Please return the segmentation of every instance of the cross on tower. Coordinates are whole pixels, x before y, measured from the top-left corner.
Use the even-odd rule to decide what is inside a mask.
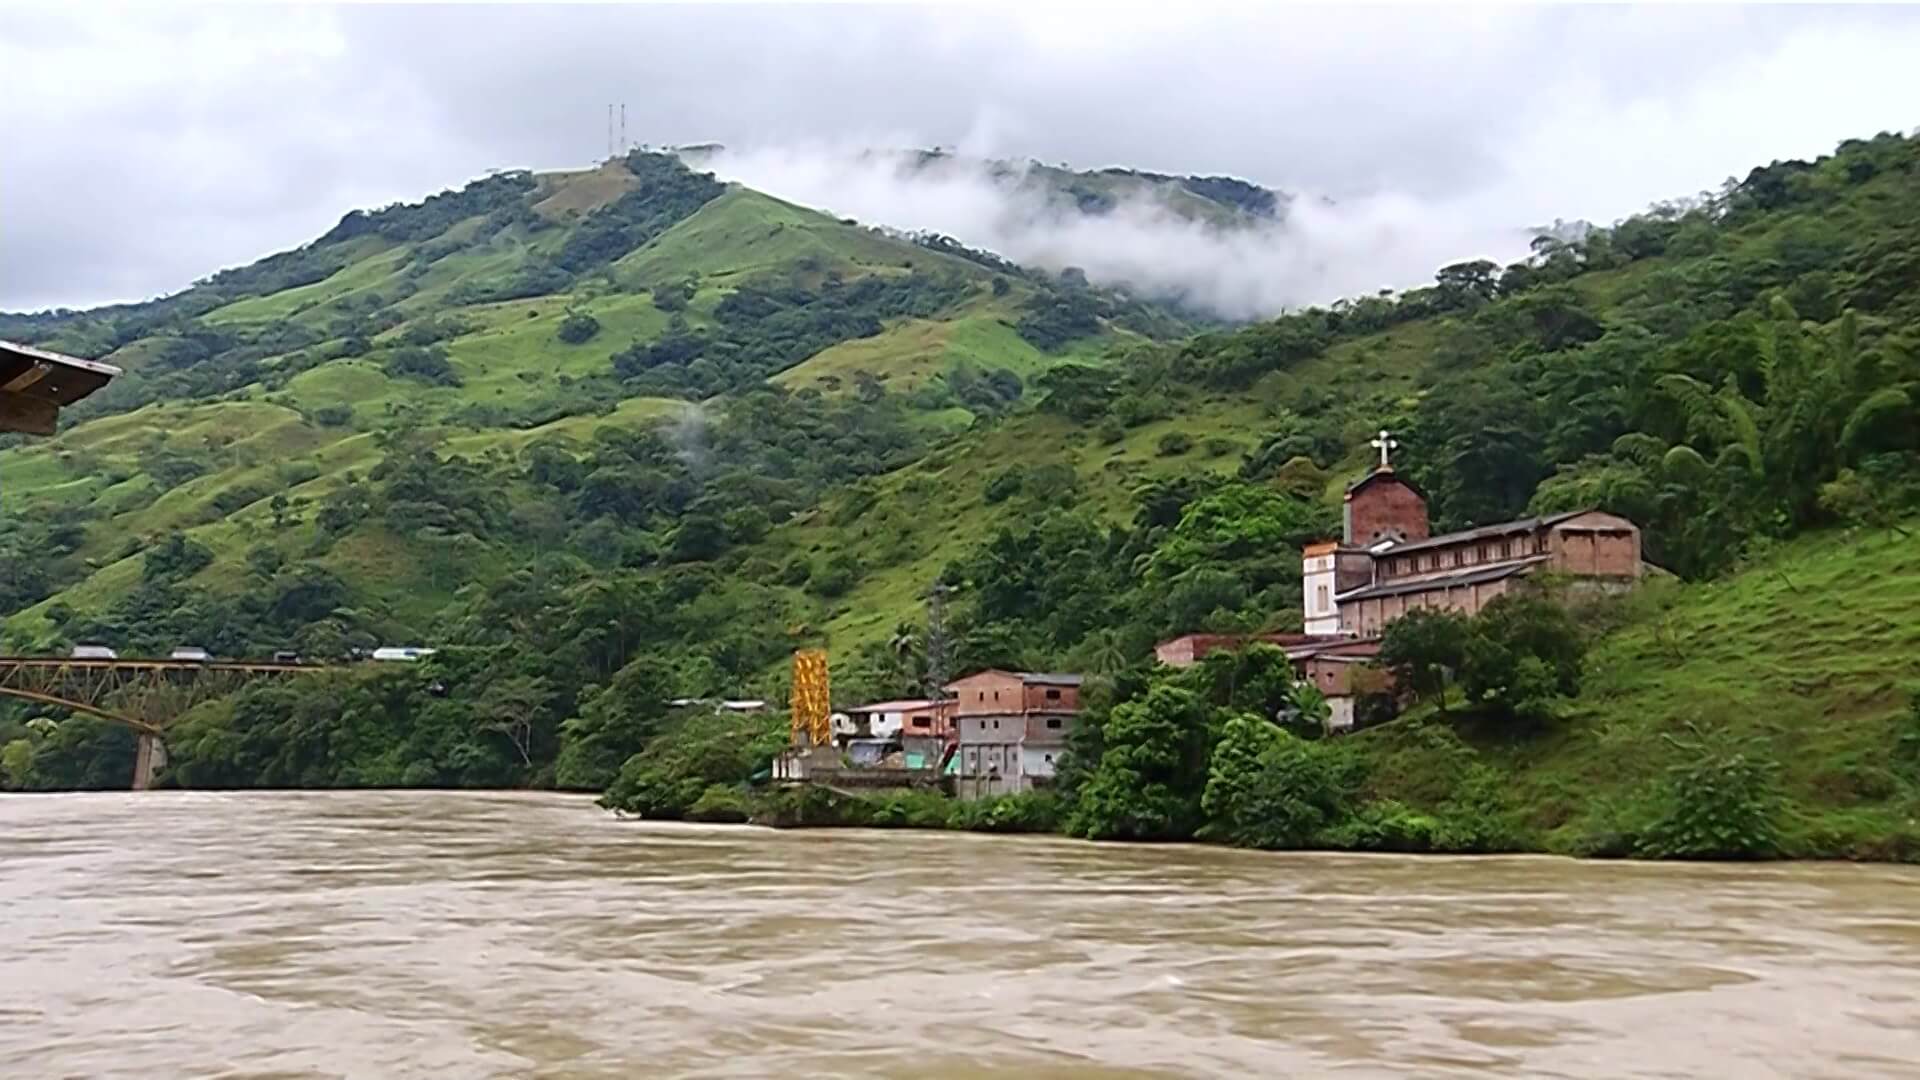
[[[1390,452],[1400,446],[1399,442],[1393,438],[1388,430],[1383,428],[1374,439],[1369,442],[1371,446],[1378,449],[1380,453],[1380,460],[1378,468],[1382,470],[1391,470]]]

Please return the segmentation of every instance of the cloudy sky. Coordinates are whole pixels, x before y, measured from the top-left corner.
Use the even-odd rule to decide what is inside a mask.
[[[978,7],[105,7],[75,4],[0,9],[0,133],[0,308],[15,310],[149,297],[319,235],[347,209],[419,197],[498,167],[575,168],[605,155],[605,104],[625,101],[631,139],[658,144],[719,141],[740,149],[738,174],[778,193],[857,216],[926,215],[903,226],[943,225],[943,210],[858,196],[818,162],[853,147],[947,145],[994,156],[1239,176],[1333,200],[1340,212],[1309,224],[1285,263],[1245,262],[1247,276],[1300,274],[1302,295],[1415,283],[1443,260],[1506,253],[1517,229],[1559,218],[1611,221],[1656,199],[1691,194],[1774,158],[1818,155],[1843,138],[1920,125],[1920,10],[1792,8],[1318,8],[1122,4]],[[1274,300],[1240,282],[1248,304]],[[1019,237],[973,238],[1018,248]]]

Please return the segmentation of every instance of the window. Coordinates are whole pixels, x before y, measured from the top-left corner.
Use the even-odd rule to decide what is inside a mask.
[[[995,730],[998,730],[1000,726],[1000,723],[998,719],[992,720],[992,725]]]
[[[978,701],[984,702],[985,698],[985,691],[976,691],[976,697]]]
[[[1045,698],[1050,701],[1059,701],[1061,696],[1059,689],[1047,689],[1045,692]]]
[[[1054,761],[1053,755],[1049,753],[1044,755],[1044,761],[1050,764]]]
[[[1000,701],[1000,691],[996,689],[993,693],[993,697],[996,702]]]
[[[1058,718],[1050,718],[1045,722],[1048,729],[1059,729],[1062,725],[1062,721]]]
[[[1329,590],[1327,586],[1323,585],[1317,587],[1316,610],[1324,612],[1329,609],[1330,604],[1329,595]]]

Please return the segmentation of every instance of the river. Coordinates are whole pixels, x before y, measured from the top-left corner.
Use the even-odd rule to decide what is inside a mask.
[[[0,797],[0,1077],[602,1078],[645,1076],[1171,1076],[1854,1077],[1920,1075],[1920,870],[1838,865],[1693,866],[1586,863],[1540,858],[1461,859],[1258,854],[1206,848],[1097,845],[1055,839],[874,831],[779,831],[617,821],[584,799],[548,794],[406,793],[162,793]]]

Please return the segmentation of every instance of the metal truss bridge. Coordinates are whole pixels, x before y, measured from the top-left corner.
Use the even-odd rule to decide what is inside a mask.
[[[138,753],[132,789],[144,791],[167,761],[163,735],[174,722],[200,703],[231,694],[249,682],[327,670],[325,665],[291,662],[117,658],[109,659],[27,657],[0,657],[0,695],[90,714],[127,727],[138,735]]]

